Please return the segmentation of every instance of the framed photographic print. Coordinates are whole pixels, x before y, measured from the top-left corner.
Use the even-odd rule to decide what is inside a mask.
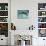
[[[20,19],[28,19],[29,14],[29,10],[17,10],[17,18]]]
[[[39,29],[39,37],[46,37],[46,29]]]

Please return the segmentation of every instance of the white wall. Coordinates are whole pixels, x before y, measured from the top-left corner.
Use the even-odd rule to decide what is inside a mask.
[[[12,21],[10,22],[13,22],[16,26],[18,30],[21,29],[27,30],[26,29],[26,28],[29,29],[27,28],[33,24],[36,25],[34,24],[38,22],[36,22],[37,20],[37,12],[36,14],[37,10],[37,2],[29,0],[12,0],[11,3],[11,17],[12,15],[11,19]],[[25,10],[23,9],[28,10],[29,10],[29,19],[17,19],[17,10]],[[33,3],[32,4],[32,2],[33,2]]]

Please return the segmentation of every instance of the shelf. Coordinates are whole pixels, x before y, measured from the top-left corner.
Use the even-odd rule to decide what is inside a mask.
[[[40,23],[46,23],[46,22],[37,22]]]
[[[0,10],[1,11],[9,11],[7,10]]]
[[[9,17],[7,16],[0,16],[1,17]]]
[[[46,11],[46,10],[37,10],[40,11]]]
[[[37,28],[40,29],[46,29],[46,28]]]
[[[42,16],[37,16],[40,17],[46,17],[46,15]]]
[[[0,22],[1,23],[9,23],[7,22]]]

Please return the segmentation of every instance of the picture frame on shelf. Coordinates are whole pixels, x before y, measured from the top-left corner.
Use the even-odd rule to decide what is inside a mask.
[[[40,36],[38,37],[46,37],[46,29],[40,29],[37,31],[39,31],[38,35]]]
[[[8,11],[0,11],[0,16],[8,16]]]
[[[46,16],[46,11],[38,11],[38,16]]]
[[[38,23],[38,28],[46,28],[46,23]]]
[[[8,3],[0,3],[0,10],[8,10]]]
[[[46,10],[46,3],[38,3],[38,10]]]
[[[0,17],[0,22],[8,22],[8,17]]]
[[[46,22],[46,17],[38,17],[38,22]]]

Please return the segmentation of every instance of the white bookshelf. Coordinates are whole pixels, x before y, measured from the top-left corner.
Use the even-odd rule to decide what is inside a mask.
[[[38,27],[39,37],[45,37],[46,37],[46,35],[44,33],[42,36],[42,32],[40,35],[40,31],[46,31],[46,3],[39,3],[38,6]],[[41,8],[43,9],[40,9]],[[45,36],[43,36],[43,35],[44,35]]]
[[[8,38],[8,23],[9,23],[8,20],[8,3],[0,3],[0,25],[2,25],[0,28],[4,31],[4,30],[7,31],[7,32],[4,33],[5,32],[3,32],[7,38]],[[3,27],[3,24],[4,24],[5,29],[1,28]],[[5,6],[6,6],[6,7],[5,8]],[[1,32],[0,31],[0,33],[1,33]],[[6,36],[6,35],[7,35],[7,36]]]

